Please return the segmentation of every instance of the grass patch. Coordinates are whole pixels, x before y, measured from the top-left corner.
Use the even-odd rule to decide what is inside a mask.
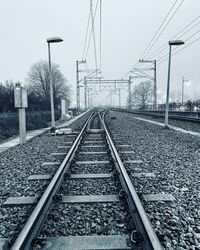
[[[12,136],[20,134],[19,133],[19,119],[18,112],[14,112],[16,113],[0,113],[0,141],[6,140],[7,139]],[[26,131],[48,127],[51,120],[51,112],[49,111],[35,111],[33,112],[26,112]],[[55,111],[55,118],[57,121],[60,117],[60,111]]]

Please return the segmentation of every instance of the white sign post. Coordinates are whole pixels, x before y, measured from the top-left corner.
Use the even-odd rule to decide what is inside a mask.
[[[21,83],[16,83],[14,91],[15,107],[19,109],[19,127],[20,143],[21,145],[25,143],[26,141],[26,125],[25,110],[28,106],[27,95],[27,91],[19,84]]]

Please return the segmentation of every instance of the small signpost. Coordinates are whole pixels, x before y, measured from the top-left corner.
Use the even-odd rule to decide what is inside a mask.
[[[29,107],[28,106],[27,96],[27,92],[25,88],[22,87],[20,83],[16,83],[14,91],[15,107],[19,109],[19,127],[20,143],[21,145],[25,143],[26,141],[26,125],[25,112],[25,108]]]

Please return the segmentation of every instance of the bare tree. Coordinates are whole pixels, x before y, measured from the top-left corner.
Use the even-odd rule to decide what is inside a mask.
[[[48,63],[47,61],[40,61],[34,64],[33,64],[31,68],[26,81],[27,83],[29,92],[33,92],[39,96],[44,97],[45,97],[49,104],[50,96],[50,79]],[[54,103],[58,105],[60,98],[65,98],[69,100],[70,98],[70,88],[67,84],[67,80],[61,72],[58,65],[53,63],[52,64],[52,79],[54,98]]]
[[[152,104],[153,94],[153,86],[152,82],[148,81],[144,82],[142,82],[138,85],[134,87],[132,94],[132,103],[136,105],[139,105],[141,109],[145,109],[148,104]]]

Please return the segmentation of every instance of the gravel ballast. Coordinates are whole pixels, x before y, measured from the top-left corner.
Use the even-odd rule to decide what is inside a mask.
[[[169,125],[176,126],[189,131],[199,132],[200,134],[200,123],[198,123],[180,120],[168,119],[168,121]],[[165,123],[165,118],[153,117],[154,116],[144,115],[140,115],[134,114],[135,117],[143,118],[144,119],[148,119],[156,122]]]
[[[124,234],[129,232],[134,229],[134,225],[130,223],[131,219],[127,211],[126,203],[120,202],[121,203],[97,203],[88,205],[84,204],[77,205],[65,205],[63,204],[58,207],[54,206],[54,209],[51,210],[45,223],[42,230],[41,234],[50,237],[60,236],[77,235],[107,235]]]
[[[125,164],[130,173],[141,172],[155,173],[155,178],[136,178],[131,175],[131,179],[138,193],[142,200],[144,207],[156,233],[165,249],[200,249],[200,212],[199,208],[200,200],[200,172],[199,168],[200,160],[199,156],[200,150],[200,139],[197,137],[166,129],[162,127],[142,121],[136,120],[132,114],[128,114],[116,112],[111,112],[107,117],[106,121],[109,126],[110,131],[121,134],[121,143],[125,144],[129,143],[134,152],[129,158],[141,160],[144,163],[135,165],[135,170],[133,164]],[[165,193],[173,195],[176,201],[170,202],[145,202],[143,199],[143,194],[161,194]],[[116,116],[115,120],[111,120],[111,116]]]
[[[23,145],[19,145],[9,149],[0,154],[0,219],[0,238],[7,238],[11,237],[17,233],[23,225],[26,219],[34,208],[35,205],[18,207],[11,207],[5,208],[2,206],[6,199],[10,197],[27,196],[35,196],[40,197],[45,190],[49,182],[44,180],[40,181],[28,181],[29,175],[53,174],[57,171],[58,165],[46,166],[41,165],[44,162],[56,162],[60,161],[56,157],[51,155],[51,153],[60,152],[66,152],[67,154],[68,149],[58,149],[58,147],[63,145],[67,141],[73,142],[73,140],[66,135],[53,136],[48,132],[46,133],[34,138]],[[73,130],[79,131],[80,127],[84,124],[89,114],[82,117],[69,126]]]

